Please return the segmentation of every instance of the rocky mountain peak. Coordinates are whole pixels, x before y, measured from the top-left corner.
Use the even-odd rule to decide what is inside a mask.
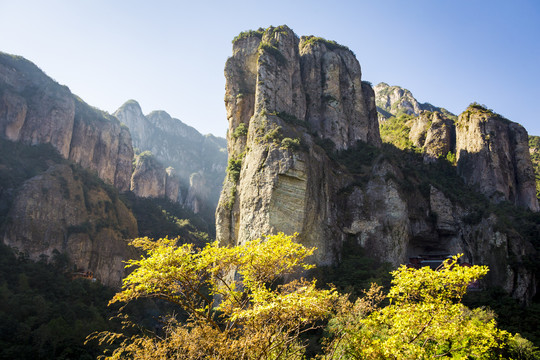
[[[228,59],[225,67],[226,87],[225,102],[229,124],[228,139],[229,161],[228,173],[216,215],[217,237],[222,243],[239,243],[265,232],[269,233],[277,229],[289,232],[301,231],[303,239],[321,247],[319,262],[332,263],[338,255],[325,237],[329,232],[329,224],[324,220],[326,212],[314,213],[307,209],[319,208],[317,189],[325,188],[327,179],[321,176],[325,160],[324,150],[314,142],[329,143],[336,151],[354,147],[360,140],[375,146],[381,146],[373,94],[370,84],[362,83],[360,65],[350,50],[334,42],[312,36],[299,38],[286,25],[240,34],[233,43],[233,55]]]
[[[164,196],[187,207],[197,213],[202,214],[211,224],[214,217],[213,213],[218,201],[226,165],[226,140],[212,135],[202,135],[195,129],[161,110],[153,111],[148,114],[144,115],[138,103],[130,99],[113,114],[130,128],[133,139],[133,146],[143,153],[149,151],[152,155],[153,166],[147,167],[143,161],[134,174],[131,185],[135,192],[145,197],[159,197]],[[194,182],[190,180],[193,174],[197,174],[199,181]],[[166,172],[167,167],[175,168],[173,172]],[[158,188],[166,184],[167,190]]]
[[[227,136],[229,156],[227,173],[216,214],[217,240],[223,244],[239,244],[264,234],[298,232],[298,241],[317,248],[313,261],[320,265],[336,265],[342,260],[344,243],[351,243],[364,249],[372,258],[395,265],[407,263],[409,257],[464,253],[468,263],[489,265],[494,275],[487,280],[493,285],[501,286],[518,298],[527,299],[535,293],[534,275],[526,267],[514,262],[514,258],[524,259],[533,246],[521,237],[514,237],[497,227],[498,217],[487,210],[479,215],[478,210],[490,208],[486,198],[470,190],[450,164],[436,161],[459,147],[454,118],[430,105],[423,109],[407,90],[396,88],[389,92],[387,103],[398,102],[405,110],[407,99],[412,115],[389,119],[386,125],[392,125],[414,147],[422,147],[424,154],[381,146],[375,102],[376,94],[369,83],[361,81],[361,69],[351,50],[334,42],[310,36],[299,38],[287,27],[283,26],[242,33],[233,42],[233,55],[227,60],[225,68],[226,86],[225,102],[229,127]],[[514,130],[513,139],[522,138],[518,130]],[[464,196],[478,202],[473,204],[464,200]],[[520,149],[521,140],[512,146]],[[379,89],[389,88],[380,84]]]
[[[379,121],[384,121],[390,117],[400,114],[419,116],[422,111],[439,112],[450,118],[454,118],[456,116],[447,110],[433,105],[429,103],[421,103],[413,96],[412,92],[399,86],[391,86],[386,83],[382,82],[374,87],[376,100],[376,104],[378,111]]]
[[[86,168],[97,172],[100,178],[115,186],[121,191],[129,190],[133,153],[130,133],[116,118],[102,111],[91,107],[70,92],[67,87],[59,85],[47,76],[36,66],[23,58],[0,52],[0,135],[13,141],[19,141],[30,145],[49,143],[65,158],[75,162]]]

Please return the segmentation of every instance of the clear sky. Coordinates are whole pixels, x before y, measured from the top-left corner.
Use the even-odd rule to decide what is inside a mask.
[[[0,51],[21,55],[32,61],[58,82],[65,85],[91,105],[112,113],[128,99],[137,99],[145,113],[161,109],[202,132],[225,136],[227,125],[224,104],[224,64],[232,50],[231,39],[243,30],[286,24],[299,35],[314,35],[337,41],[355,52],[362,67],[363,79],[376,84],[382,81],[408,88],[420,102],[429,102],[458,114],[474,101],[484,104],[513,121],[521,123],[533,136],[540,134],[540,0],[420,0],[322,1],[316,0],[228,1],[46,0],[0,0]]]

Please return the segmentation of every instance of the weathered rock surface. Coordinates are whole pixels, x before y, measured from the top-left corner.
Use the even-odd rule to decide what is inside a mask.
[[[233,42],[233,54],[225,66],[226,87],[225,102],[229,124],[228,139],[229,167],[216,215],[217,239],[223,244],[238,244],[271,232],[299,233],[298,240],[308,246],[316,246],[315,263],[326,265],[339,264],[344,241],[352,241],[360,245],[374,258],[397,265],[408,262],[409,257],[424,254],[465,254],[465,261],[475,264],[486,264],[496,269],[488,279],[489,284],[501,286],[518,299],[530,299],[536,290],[536,281],[532,272],[521,264],[534,250],[524,239],[496,230],[497,218],[492,215],[473,221],[474,211],[449,196],[450,190],[427,184],[423,174],[410,171],[415,155],[400,159],[380,149],[374,94],[369,84],[361,82],[360,68],[352,53],[341,45],[319,38],[307,37],[300,39],[286,25],[259,32],[243,33]],[[439,114],[426,114],[419,122],[414,141],[423,146],[427,157],[445,156],[456,140],[448,119]],[[432,166],[421,161],[419,166]]]
[[[229,121],[228,142],[229,159],[242,163],[239,179],[234,179],[230,172],[224,187],[216,215],[217,238],[223,243],[241,243],[265,233],[284,231],[290,232],[299,231],[304,242],[319,247],[319,262],[329,264],[335,262],[339,253],[327,239],[332,235],[331,220],[337,215],[335,207],[323,204],[325,200],[333,196],[332,173],[326,170],[327,156],[319,146],[313,146],[315,141],[331,141],[337,149],[345,150],[352,147],[360,140],[380,147],[373,93],[362,84],[360,66],[350,51],[333,43],[313,38],[298,39],[290,29],[284,26],[268,29],[261,37],[249,36],[235,41],[232,57],[228,59],[225,69],[227,79],[225,101]],[[242,123],[248,131],[239,137],[237,129]],[[312,129],[317,134],[311,137],[306,128]],[[298,150],[304,146],[310,148],[309,152]],[[321,112],[329,113],[327,119]]]
[[[506,200],[518,205],[536,211],[540,210],[536,196],[536,186],[534,170],[532,165],[528,142],[528,134],[523,127],[479,106],[471,106],[460,115],[456,125],[457,131],[456,153],[458,162],[458,171],[466,183],[476,186],[478,190],[496,202]]]
[[[193,128],[172,117],[164,111],[155,111],[145,116],[142,111],[140,106],[135,100],[129,100],[113,114],[129,128],[132,135],[133,146],[142,152],[150,151],[163,166],[173,166],[180,186],[178,196],[174,197],[171,192],[169,198],[186,206],[197,213],[206,212],[212,214],[217,204],[225,172],[227,157],[225,149],[226,145],[225,139],[220,138],[209,135],[204,136]],[[200,181],[194,181],[195,187],[191,187],[193,175]],[[199,186],[202,180],[204,187]]]
[[[57,164],[51,166],[47,171],[28,180],[20,187],[9,214],[9,220],[3,238],[4,243],[26,254],[33,260],[38,260],[44,256],[52,258],[56,252],[67,254],[71,262],[79,269],[93,272],[95,277],[105,284],[119,287],[125,274],[123,261],[135,256],[133,249],[129,247],[126,239],[137,237],[137,222],[131,213],[119,199],[114,196],[114,191],[110,193],[83,178],[92,175],[80,170],[74,171],[69,165]]]
[[[419,103],[409,90],[398,86],[391,86],[383,82],[378,84],[374,88],[376,105],[378,110],[379,121],[383,121],[392,116],[395,116],[401,113],[409,115],[418,116],[423,111],[428,111],[432,112],[436,111],[441,113],[448,117],[455,117],[455,115],[443,108],[437,107],[429,103]]]
[[[93,272],[95,277],[107,285],[119,286],[124,275],[124,261],[135,255],[125,239],[137,237],[137,223],[132,214],[118,198],[117,191],[126,191],[130,189],[133,153],[131,137],[128,129],[112,116],[90,106],[71,93],[67,87],[58,84],[48,77],[32,63],[20,57],[0,53],[0,136],[26,145],[50,144],[66,159],[81,166],[70,166],[52,157],[46,161],[47,171],[34,176],[0,191],[0,199],[9,220],[3,226],[2,241],[35,260],[45,257],[51,258],[56,252],[66,254],[72,263],[81,270]],[[89,173],[94,173],[116,189],[104,184]],[[23,161],[22,154],[3,154]],[[27,168],[24,174],[37,174],[35,169]]]
[[[103,180],[114,185],[121,191],[129,190],[133,153],[129,131],[121,126],[117,119],[88,105],[72,94],[67,87],[58,85],[33,64],[22,58],[0,52],[0,135],[11,140],[31,144],[51,143],[64,158],[74,161],[91,170],[95,170]]]
[[[456,137],[456,133],[454,121],[443,114],[439,112],[432,112],[422,111],[419,116],[410,121],[411,125],[409,137],[414,146],[423,149],[425,161],[434,161],[440,157],[445,156],[450,152],[455,152]]]
[[[296,106],[300,112],[300,117],[304,117],[312,131],[319,133],[321,137],[331,140],[338,150],[345,149],[353,145],[359,140],[380,146],[377,123],[372,121],[376,113],[373,89],[367,84],[361,82],[361,70],[360,65],[352,52],[344,47],[327,42],[319,41],[314,41],[312,37],[302,37],[299,44],[300,50],[303,87],[304,87],[307,108],[305,114],[302,106]],[[302,89],[301,85],[295,88]]]
[[[140,154],[135,157],[135,168],[131,182],[131,191],[137,196],[145,198],[166,198],[173,202],[178,202],[180,183],[174,168],[170,167],[166,169],[150,152],[147,151]]]

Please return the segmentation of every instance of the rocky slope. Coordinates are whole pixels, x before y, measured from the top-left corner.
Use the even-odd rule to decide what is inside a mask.
[[[173,167],[179,179],[181,191],[179,191],[178,198],[174,199],[197,213],[210,213],[213,219],[213,213],[218,201],[226,166],[226,143],[224,139],[210,135],[203,135],[193,128],[172,117],[164,111],[155,111],[145,116],[142,111],[140,106],[135,100],[129,100],[118,109],[114,114],[121,121],[128,126],[132,134],[133,146],[142,152],[150,151],[163,166]]]
[[[379,120],[383,121],[393,116],[395,116],[401,113],[404,114],[418,116],[423,111],[437,111],[449,117],[454,117],[454,115],[445,109],[437,107],[429,103],[419,103],[409,90],[398,86],[391,86],[383,82],[378,84],[374,87],[375,95],[375,100],[378,111]]]
[[[33,64],[22,58],[0,52],[0,136],[32,145],[46,143],[52,144],[64,158],[71,160],[90,170],[96,171],[99,177],[123,191],[129,190],[130,184],[133,153],[129,130],[121,125],[117,119],[88,105],[72,94],[67,87],[58,85]]]
[[[455,121],[441,113],[423,111],[416,117],[405,115],[390,118],[381,125],[381,135],[384,140],[402,149],[408,149],[423,153],[424,161],[432,162],[440,158],[446,158],[451,162],[457,164],[457,171],[466,183],[470,185],[496,203],[507,201],[521,207],[536,211],[540,210],[536,196],[536,182],[529,146],[529,138],[525,129],[520,125],[510,121],[479,104],[471,104]]]
[[[225,101],[229,123],[228,140],[229,161],[226,179],[216,214],[217,239],[223,244],[237,244],[264,234],[279,232],[299,233],[299,241],[309,246],[316,246],[315,263],[326,265],[339,263],[344,243],[351,241],[362,246],[370,256],[396,265],[407,262],[410,256],[465,253],[465,261],[475,264],[488,264],[492,269],[487,281],[491,284],[500,286],[517,298],[528,300],[537,291],[534,272],[524,264],[536,253],[526,238],[499,226],[499,217],[488,210],[489,205],[483,197],[472,192],[451,167],[446,168],[443,162],[424,162],[422,156],[388,147],[381,147],[374,92],[369,84],[361,81],[360,66],[351,51],[335,42],[313,37],[298,38],[287,26],[241,33],[233,42],[233,54],[225,65],[226,89]],[[428,146],[430,155],[437,156],[453,146],[453,133],[444,129],[448,126],[447,120],[438,114],[422,121],[433,125],[414,139],[419,145]],[[435,138],[447,139],[447,145],[436,144]]]
[[[126,240],[137,236],[137,223],[132,214],[118,198],[118,191],[130,190],[133,152],[129,130],[115,118],[88,105],[71,93],[67,87],[57,84],[34,65],[21,57],[0,53],[0,133],[3,155],[7,158],[4,165],[0,170],[3,183],[0,189],[0,200],[4,216],[0,228],[3,242],[34,260],[51,258],[57,253],[66,254],[73,265],[83,271],[92,271],[95,277],[105,284],[119,286],[124,275],[124,261],[134,255]],[[47,155],[39,165],[29,154],[36,158],[33,148],[39,146],[52,146],[55,150],[45,151]],[[56,158],[55,151],[62,158]]]
[[[133,250],[128,247],[126,240],[137,236],[137,223],[132,214],[119,199],[117,190],[106,184],[95,175],[80,167],[63,159],[50,144],[30,146],[20,143],[16,143],[0,138],[0,151],[3,155],[0,161],[0,232],[3,242],[32,260],[53,259],[59,254],[66,254],[71,262],[71,267],[83,271],[92,271],[95,277],[105,284],[119,286],[124,273],[123,261],[134,255]]]

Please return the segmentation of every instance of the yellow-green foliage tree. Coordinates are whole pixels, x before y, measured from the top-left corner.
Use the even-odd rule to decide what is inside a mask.
[[[303,260],[315,251],[294,242],[292,237],[280,234],[251,241],[237,247],[221,247],[215,242],[198,251],[191,244],[175,247],[176,240],[161,239],[155,242],[147,238],[135,239],[133,245],[147,252],[147,257],[129,261],[128,266],[136,268],[124,281],[122,291],[116,294],[111,302],[127,303],[136,299],[146,297],[160,298],[176,304],[188,313],[188,321],[180,323],[171,317],[162,336],[145,333],[129,337],[122,334],[105,333],[95,334],[102,341],[117,347],[105,358],[115,359],[301,359],[305,351],[305,343],[298,338],[301,333],[314,328],[317,321],[328,317],[339,296],[335,290],[321,290],[316,288],[314,281],[297,280],[278,286],[277,281],[288,275],[295,275],[312,267]]]
[[[333,337],[327,348],[326,358],[353,359],[432,359],[443,357],[462,359],[493,359],[508,350],[508,344],[512,339],[511,334],[498,329],[491,313],[481,309],[470,310],[460,302],[467,289],[468,285],[484,276],[488,270],[485,266],[464,267],[457,265],[457,256],[451,260],[447,260],[439,270],[433,270],[428,267],[414,269],[403,266],[393,272],[392,287],[386,297],[389,301],[389,305],[379,308],[376,304],[385,298],[378,288],[372,288],[366,297],[358,300],[354,305],[349,303],[331,322],[330,327]]]
[[[301,272],[313,268],[304,260],[315,251],[294,242],[294,236],[279,234],[250,241],[236,247],[221,247],[215,242],[198,251],[190,244],[177,247],[176,240],[161,239],[155,242],[147,238],[136,239],[132,244],[148,253],[146,257],[127,263],[135,270],[124,280],[123,289],[110,301],[124,303],[146,297],[159,298],[177,305],[188,314],[187,322],[169,318],[160,335],[145,331],[132,336],[107,332],[92,335],[113,348],[103,357],[107,359],[304,359],[306,344],[300,334],[324,325],[329,317],[327,342],[318,357],[322,359],[432,359],[442,357],[461,359],[493,359],[497,358],[536,359],[538,354],[532,344],[518,335],[514,336],[497,328],[491,312],[481,309],[470,310],[460,303],[468,285],[484,276],[488,270],[485,266],[462,267],[457,265],[457,256],[436,271],[427,267],[416,270],[404,266],[393,272],[392,286],[387,296],[375,285],[353,304],[333,289],[319,290],[314,281],[294,280],[282,285],[278,284],[284,277],[297,278]],[[386,298],[390,303],[381,307]]]

